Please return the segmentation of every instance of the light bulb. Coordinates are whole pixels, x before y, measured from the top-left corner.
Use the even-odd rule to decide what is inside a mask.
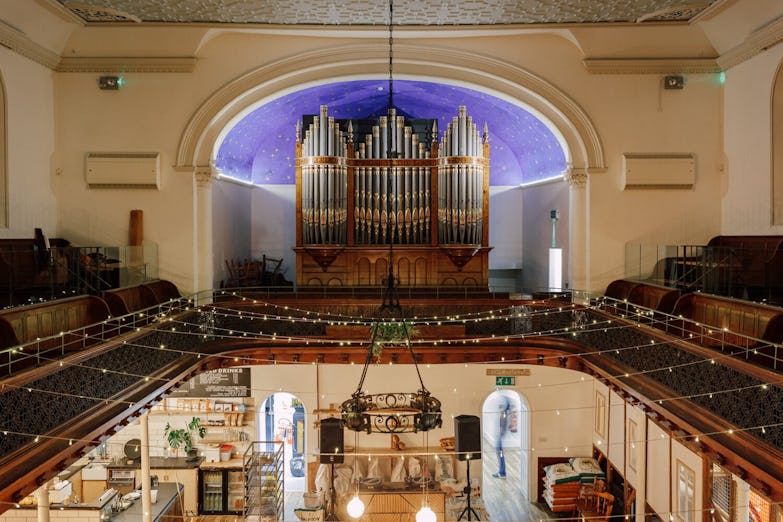
[[[416,522],[436,522],[437,518],[436,515],[429,506],[424,506],[416,513]]]
[[[349,501],[346,507],[348,515],[354,518],[358,518],[362,516],[364,512],[365,508],[364,504],[357,494]],[[418,522],[418,516],[417,519]]]

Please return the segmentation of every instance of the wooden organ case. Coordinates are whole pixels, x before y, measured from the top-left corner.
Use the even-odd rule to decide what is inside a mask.
[[[390,239],[393,243],[393,270],[399,287],[430,286],[488,286],[489,142],[486,124],[482,135],[462,105],[438,144],[437,120],[407,119],[392,109],[376,120],[338,120],[328,115],[328,106],[321,106],[319,115],[303,117],[303,127],[297,126],[296,153],[296,244],[297,284],[301,286],[374,286],[383,284],[389,273]]]

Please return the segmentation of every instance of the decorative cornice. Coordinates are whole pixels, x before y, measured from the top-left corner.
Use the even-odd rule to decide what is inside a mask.
[[[780,43],[783,39],[783,15],[772,22],[763,26],[752,33],[740,44],[721,55],[717,60],[717,62],[723,70],[727,70]]]
[[[50,69],[55,70],[60,60],[60,56],[56,53],[46,48],[35,42],[22,32],[15,28],[0,21],[0,45],[6,47],[20,55],[46,67]]]
[[[63,57],[55,69],[59,72],[85,72],[108,73],[192,73],[198,60],[194,57]]]
[[[722,70],[716,58],[585,58],[583,63],[587,71],[592,74],[702,74],[717,73]]]

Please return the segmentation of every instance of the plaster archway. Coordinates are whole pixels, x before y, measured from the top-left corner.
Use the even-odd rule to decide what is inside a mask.
[[[521,67],[488,57],[466,52],[408,45],[395,45],[395,74],[410,78],[428,78],[446,83],[455,83],[489,91],[516,101],[538,113],[562,138],[570,170],[587,173],[605,170],[602,145],[596,129],[585,111],[571,98],[555,86]],[[181,137],[177,153],[176,168],[186,170],[209,166],[214,158],[214,146],[221,134],[234,119],[264,99],[297,89],[302,86],[349,78],[383,77],[388,74],[388,46],[376,45],[352,45],[316,50],[265,65],[233,80],[210,96],[192,116]]]
[[[586,112],[576,101],[554,85],[523,68],[498,59],[467,52],[402,44],[395,46],[395,74],[401,77],[451,83],[489,92],[517,103],[536,113],[561,139],[567,166],[566,178],[572,187],[585,187],[590,173],[605,171],[606,167],[602,144],[596,129]],[[265,100],[300,89],[305,85],[314,85],[354,78],[385,77],[388,73],[388,46],[381,44],[361,45],[356,44],[315,50],[267,64],[236,78],[212,94],[191,117],[180,139],[175,169],[194,173],[200,169],[212,172],[218,143],[228,128],[243,115]],[[586,190],[571,190],[569,270],[572,280],[571,288],[589,290],[590,282],[587,252],[589,248],[589,220]],[[206,218],[197,209],[195,219],[204,226],[198,227],[199,259],[211,253],[209,226]],[[202,281],[199,288],[209,288],[208,281]],[[208,271],[200,271],[207,278]]]

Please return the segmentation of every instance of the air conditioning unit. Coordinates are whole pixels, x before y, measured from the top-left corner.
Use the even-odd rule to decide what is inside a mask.
[[[624,153],[623,158],[623,166],[622,179],[623,189],[691,189],[695,182],[696,167],[694,155],[685,153]]]
[[[92,152],[87,154],[85,167],[87,184],[91,188],[147,188],[160,189],[160,160],[159,153],[104,153]]]

